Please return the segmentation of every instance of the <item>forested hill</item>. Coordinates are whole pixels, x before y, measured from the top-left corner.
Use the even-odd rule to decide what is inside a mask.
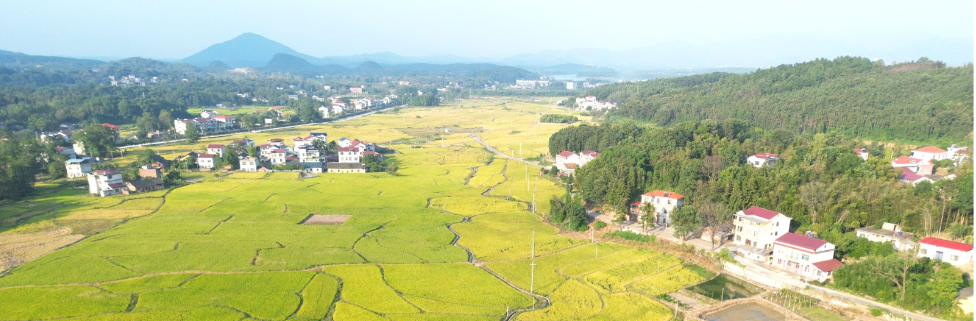
[[[875,140],[898,140],[907,142],[948,143],[961,139],[973,130],[973,65],[948,69],[943,63],[921,59],[915,62],[888,66],[863,58],[841,57],[831,60],[822,59],[793,65],[784,65],[747,74],[713,74],[609,85],[593,89],[587,93],[605,100],[618,101],[619,108],[610,115],[651,122],[662,125],[707,119],[722,120],[731,118],[749,121],[765,129],[785,129],[795,132],[815,132],[838,131],[847,136]]]

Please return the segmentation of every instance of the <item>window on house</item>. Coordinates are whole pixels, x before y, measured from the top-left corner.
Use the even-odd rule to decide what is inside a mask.
[[[919,252],[924,255],[927,254],[927,249],[923,249]]]
[[[952,255],[951,258],[952,261],[957,261],[959,260],[959,256],[957,255]]]
[[[802,254],[802,259],[805,261],[809,261],[809,256],[804,254],[803,256]]]

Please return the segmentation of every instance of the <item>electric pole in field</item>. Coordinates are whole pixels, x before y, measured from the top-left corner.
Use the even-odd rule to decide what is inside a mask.
[[[530,281],[530,294],[534,296],[534,268],[536,264],[534,260],[535,254],[534,256],[535,251],[534,238],[535,233],[533,230],[532,235],[532,247],[531,258],[532,260],[530,264],[531,268]],[[533,310],[535,307],[535,301],[534,299],[533,306]]]

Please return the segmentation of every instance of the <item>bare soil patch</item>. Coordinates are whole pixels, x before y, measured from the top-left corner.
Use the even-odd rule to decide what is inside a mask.
[[[328,215],[318,214],[311,214],[299,224],[306,225],[339,225],[343,224],[346,220],[353,216],[352,215],[348,215],[332,214]]]

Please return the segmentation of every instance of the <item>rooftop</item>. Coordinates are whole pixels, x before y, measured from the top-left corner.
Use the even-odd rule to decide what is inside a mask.
[[[835,259],[832,259],[828,260],[814,263],[812,264],[820,270],[826,272],[830,272],[834,270],[835,270],[843,265],[841,262]]]
[[[800,248],[809,250],[814,251],[824,245],[829,243],[823,240],[808,237],[788,232],[782,236],[776,239],[775,243],[780,243],[793,246]]]
[[[747,215],[756,216],[769,220],[780,214],[780,213],[756,206],[749,207],[751,208],[740,211]]]
[[[918,242],[925,244],[933,245],[939,247],[947,248],[965,252],[969,252],[973,249],[973,245],[951,241],[932,237],[925,237]]]
[[[928,146],[918,149],[916,149],[915,152],[936,153],[944,153],[947,151],[940,148],[933,146]]]
[[[682,199],[685,197],[682,195],[674,192],[659,190],[655,190],[650,192],[643,194],[643,196],[656,197],[662,197],[674,199]]]

